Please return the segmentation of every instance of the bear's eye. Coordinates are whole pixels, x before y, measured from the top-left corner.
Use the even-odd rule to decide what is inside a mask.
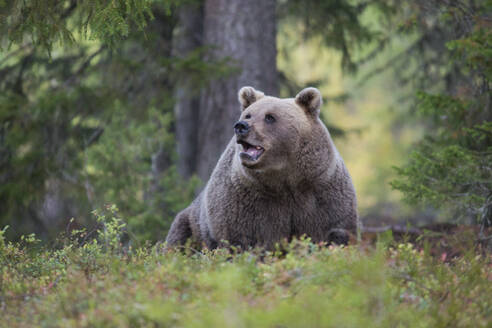
[[[275,122],[275,118],[272,115],[268,114],[266,115],[265,116],[265,122],[270,124]]]
[[[250,119],[251,117],[251,115],[250,114],[246,114],[245,117],[245,119]]]

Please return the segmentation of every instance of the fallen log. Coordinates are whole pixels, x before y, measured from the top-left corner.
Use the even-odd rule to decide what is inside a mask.
[[[362,229],[362,233],[382,233],[390,230],[394,233],[403,234],[417,234],[417,235],[422,233],[422,230],[418,228],[410,227],[399,225],[385,225],[387,226],[375,227],[363,227]]]

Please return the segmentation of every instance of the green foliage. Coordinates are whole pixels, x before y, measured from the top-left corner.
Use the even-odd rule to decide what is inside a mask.
[[[0,40],[9,45],[31,43],[49,52],[53,49],[54,43],[69,45],[75,43],[75,32],[87,38],[98,39],[109,45],[114,45],[124,37],[128,36],[132,25],[141,30],[147,25],[147,20],[153,17],[151,6],[154,1],[148,0],[135,1],[125,0],[109,1],[105,0],[75,1],[29,0],[31,1],[16,1],[0,2]],[[162,1],[168,10],[177,1]],[[67,20],[70,15],[71,19]]]
[[[455,211],[463,217],[471,218],[485,226],[492,224],[492,124],[490,82],[492,77],[490,44],[492,40],[492,33],[482,26],[483,18],[478,10],[475,16],[469,17],[464,14],[464,18],[470,19],[475,25],[467,34],[460,38],[452,40],[446,44],[453,58],[453,65],[460,66],[459,73],[460,78],[453,85],[453,89],[441,94],[431,94],[422,92],[418,94],[418,112],[429,126],[426,136],[416,147],[405,166],[396,169],[400,178],[392,183],[393,187],[404,192],[407,199],[412,202],[422,202],[437,207]],[[455,23],[456,13],[449,11],[453,13],[451,23]]]
[[[121,242],[123,230],[126,225],[118,215],[118,208],[114,204],[106,206],[105,211],[101,212],[97,210],[94,210],[93,213],[96,217],[96,222],[102,226],[97,232],[101,243],[105,246],[104,251],[108,253],[114,253],[118,251],[121,247]],[[71,235],[74,235],[73,230]]]
[[[38,231],[43,239],[67,227],[69,217],[75,217],[75,224],[87,227],[94,223],[94,218],[86,215],[90,210],[111,202],[121,204],[120,211],[136,240],[154,240],[162,239],[176,213],[192,198],[191,194],[197,185],[196,177],[188,182],[179,178],[174,167],[173,106],[173,82],[185,68],[195,67],[193,76],[206,75],[212,70],[221,72],[222,63],[204,68],[195,55],[184,63],[171,57],[170,48],[173,27],[175,23],[174,9],[184,1],[159,1],[18,1],[1,3],[0,10],[2,34],[0,40],[5,47],[0,48],[0,170],[0,223],[12,226],[7,233],[12,237],[18,237],[25,232]],[[165,172],[152,172],[152,156],[159,151],[165,152],[167,159]],[[43,209],[51,202],[56,209],[48,216]],[[160,20],[147,20],[156,14]]]
[[[486,218],[485,214],[490,201],[489,194],[492,189],[492,179],[490,163],[492,163],[492,122],[486,122],[466,127],[466,117],[470,112],[471,104],[454,99],[450,97],[421,94],[421,112],[427,117],[433,117],[437,124],[433,134],[426,137],[410,155],[408,164],[402,168],[396,168],[401,179],[391,183],[394,187],[404,192],[408,200],[415,202],[422,202],[435,207],[445,207],[458,210],[462,213],[472,215],[480,222]]]
[[[451,41],[447,43],[448,50],[454,50],[458,58],[462,57],[464,62],[468,63],[471,69],[475,69],[483,70],[481,73],[488,78],[489,81],[492,74],[492,51],[489,43],[492,41],[492,33],[489,29],[485,28],[476,28],[470,36],[466,38]]]
[[[81,117],[99,118],[103,115],[98,108],[110,107],[112,91],[107,88],[92,88],[85,84],[72,85],[66,75],[68,63],[64,62],[59,58],[54,58],[52,62],[60,65],[60,71],[53,71],[38,79],[34,79],[20,92],[8,85],[11,75],[7,75],[0,93],[0,120],[2,135],[0,143],[0,168],[3,173],[0,177],[0,200],[4,206],[0,216],[0,220],[25,214],[33,204],[40,201],[49,182],[64,176],[73,182],[78,178],[77,172],[81,167],[81,163],[77,159],[77,154],[91,143],[94,136],[98,134],[99,127],[95,125],[85,125]],[[42,59],[32,64],[38,68],[32,73],[42,75],[42,70],[49,64]],[[72,63],[78,64],[83,60],[79,58]],[[65,190],[67,196],[71,193]],[[73,184],[69,182],[66,187]],[[63,88],[58,84],[63,83]]]
[[[122,204],[120,211],[129,225],[129,229],[137,240],[154,242],[163,239],[175,215],[192,201],[195,190],[199,183],[196,177],[184,182],[175,169],[175,165],[171,165],[157,177],[151,175],[152,167],[151,157],[161,149],[169,155],[168,162],[173,163],[175,141],[171,131],[172,117],[171,112],[151,107],[145,115],[139,119],[131,118],[127,108],[119,104],[112,115],[111,120],[105,127],[106,132],[101,136],[99,142],[85,151],[86,176],[91,185],[92,199],[92,207],[99,207],[106,203],[115,203]]]
[[[343,68],[353,71],[357,68],[357,64],[354,58],[354,54],[358,48],[378,38],[377,34],[369,24],[362,24],[362,16],[368,7],[377,3],[358,1],[342,1],[336,0],[322,1],[310,0],[312,1],[291,0],[286,1],[279,1],[279,8],[280,18],[284,20],[288,25],[295,25],[305,38],[320,36],[325,45],[338,51],[342,54],[342,64]]]
[[[62,240],[58,249],[40,248],[25,242],[6,242],[0,231],[0,302],[3,326],[130,327],[231,327],[401,327],[487,327],[491,321],[490,258],[471,253],[447,262],[432,257],[425,251],[418,250],[410,244],[400,244],[393,248],[382,244],[375,248],[329,247],[312,244],[307,240],[295,240],[282,246],[283,251],[263,252],[259,250],[237,253],[222,249],[200,253],[188,247],[181,252],[162,252],[160,246],[135,248],[126,246],[120,241],[124,231],[113,206],[109,206],[98,214],[99,227],[93,234],[84,230],[74,230]]]

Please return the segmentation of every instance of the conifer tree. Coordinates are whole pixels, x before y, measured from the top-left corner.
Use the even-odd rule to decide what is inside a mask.
[[[418,14],[432,9],[438,14],[435,18],[434,27],[440,30],[441,39],[433,41],[443,52],[435,54],[437,58],[444,58],[450,62],[435,61],[432,68],[440,67],[447,71],[446,78],[441,77],[444,87],[432,92],[430,88],[417,94],[417,112],[427,125],[425,136],[410,155],[407,165],[396,169],[400,177],[392,183],[393,187],[402,191],[408,200],[413,203],[423,203],[447,210],[452,218],[479,223],[484,227],[492,224],[492,115],[490,86],[492,74],[491,49],[492,34],[490,30],[490,5],[483,1],[476,2],[460,1],[445,3],[433,1],[413,5],[414,15],[423,19],[414,21],[415,26],[422,30],[429,29],[428,16]],[[426,51],[432,50],[425,47]]]

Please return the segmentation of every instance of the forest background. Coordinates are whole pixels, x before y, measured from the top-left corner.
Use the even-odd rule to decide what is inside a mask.
[[[93,210],[116,204],[133,243],[163,240],[175,214],[189,204],[206,180],[232,133],[232,125],[240,113],[236,93],[242,85],[250,85],[271,95],[291,98],[307,85],[319,88],[324,96],[322,115],[352,175],[358,195],[360,213],[365,227],[393,223],[420,225],[435,222],[458,222],[477,225],[483,230],[492,223],[492,114],[490,98],[491,56],[491,1],[433,1],[264,0],[238,1],[220,0],[66,1],[36,0],[28,1],[0,1],[0,227],[9,226],[5,233],[12,240],[30,232],[47,241],[65,230],[97,225]]]

